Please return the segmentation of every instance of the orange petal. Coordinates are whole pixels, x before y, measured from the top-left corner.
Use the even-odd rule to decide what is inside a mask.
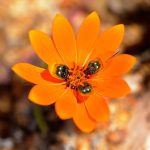
[[[41,77],[41,71],[42,73],[45,69],[37,67],[27,63],[19,63],[15,65],[12,67],[12,70],[21,77],[26,80],[32,83],[37,84],[47,84],[50,82],[48,82]]]
[[[67,66],[68,65],[70,67],[74,66],[73,65],[77,60],[76,61],[77,57],[76,45],[75,36],[73,30],[70,24],[67,19],[63,16],[59,14],[60,15],[56,15],[56,17],[54,19],[52,31],[54,42],[56,46],[56,47],[60,54],[63,58]]]
[[[135,65],[136,61],[136,58],[133,56],[125,54],[120,54],[122,55],[115,56],[111,59],[108,62],[105,67],[98,75],[100,77],[107,78],[117,76],[121,76],[125,74],[126,73],[131,70],[131,68]]]
[[[86,107],[88,112],[91,117],[92,118],[98,122],[105,123],[109,121],[109,110],[108,105],[105,99],[99,95],[95,93],[89,97],[85,103]]]
[[[98,57],[103,61],[101,62],[104,62],[114,54],[117,52],[120,45],[122,41],[124,34],[124,25],[120,24],[121,25],[112,26],[114,27],[110,28],[104,32],[100,34],[99,38],[98,38],[93,51],[89,60],[91,60]]]
[[[60,83],[65,81],[60,79],[59,79],[52,76],[50,72],[47,70],[43,70],[45,71],[41,72],[41,75],[43,79],[51,82]]]
[[[86,95],[80,93],[79,91],[75,90],[73,92],[75,97],[76,97],[77,102],[80,103],[81,103],[87,100],[87,99],[91,93]]]
[[[33,47],[35,51],[41,59],[45,62],[50,65],[52,65],[56,63],[57,64],[61,64],[62,62],[61,58],[60,58],[59,54],[54,46],[54,45],[50,37],[44,33],[40,31],[36,30],[31,30],[29,33],[30,40]]]
[[[72,118],[76,111],[76,108],[77,102],[75,97],[70,89],[69,89],[61,96],[60,96],[55,104],[55,109],[58,116],[62,119],[68,119]]]
[[[96,12],[93,12],[89,15],[88,15],[81,25],[81,26],[77,35],[77,47],[78,53],[77,51],[78,57],[78,66],[83,65],[84,62],[86,58],[92,49],[95,42],[99,34],[100,28],[100,20]]]
[[[49,86],[41,85],[35,85],[31,90],[28,97],[31,101],[31,102],[35,103],[39,105],[49,105],[53,103],[57,100],[58,100],[59,95],[63,94],[63,93],[65,90],[65,86],[61,85],[47,85]]]
[[[91,132],[96,127],[96,123],[92,120],[90,118],[88,115],[87,111],[85,107],[84,103],[79,104],[77,106],[77,110],[73,118],[74,123],[76,124],[78,128],[84,132]]]
[[[99,92],[102,95],[107,97],[116,98],[123,96],[125,96],[130,93],[130,89],[128,85],[124,80],[117,78],[113,79],[111,79],[101,80],[97,81],[97,87],[94,88],[96,88],[95,90]]]

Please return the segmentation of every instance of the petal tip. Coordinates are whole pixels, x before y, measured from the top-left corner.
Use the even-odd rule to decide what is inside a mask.
[[[126,88],[126,92],[125,92],[121,95],[120,96],[120,97],[124,97],[129,95],[132,91],[132,90],[127,81],[126,80],[122,80],[126,83],[127,87]]]
[[[16,65],[15,65],[11,67],[11,69],[13,72],[13,73],[17,74],[18,70],[18,66]]]
[[[96,127],[90,128],[85,128],[81,127],[78,125],[77,124],[74,118],[73,117],[73,122],[74,122],[77,128],[78,129],[83,132],[85,133],[89,133],[93,132]]]
[[[131,70],[137,62],[137,58],[134,56],[130,55],[132,63],[132,65]]]
[[[133,57],[132,55],[134,64],[136,64],[138,60],[137,59],[134,55]]]
[[[134,66],[137,62],[137,58],[134,56],[127,54],[121,54],[123,55],[129,58],[128,59],[131,63],[132,61],[132,66]]]
[[[18,63],[16,64],[11,67],[11,70],[15,72],[16,74],[19,68],[20,70],[20,68],[23,63]]]
[[[42,32],[36,29],[32,29],[34,30],[30,30],[29,33],[29,38],[31,39],[39,33],[40,33]]]
[[[87,18],[91,17],[89,18],[94,18],[98,20],[100,22],[100,19],[98,13],[95,11],[91,12],[87,17]],[[99,24],[100,24],[101,23],[99,23]]]
[[[61,19],[63,19],[67,20],[66,17],[59,13],[57,13],[54,18],[53,22],[58,21]]]
[[[16,68],[16,64],[12,66],[11,69],[11,70],[15,72]]]
[[[37,30],[32,29],[34,30],[30,30],[29,32],[29,36],[33,35],[36,31]]]
[[[120,31],[124,32],[124,28],[125,28],[124,24],[119,24],[114,27],[119,31]]]
[[[31,100],[29,101],[35,104],[43,106],[47,106],[51,104],[49,100],[49,102],[47,101],[43,101],[42,99],[40,100],[34,90],[35,90],[38,85],[37,85],[33,87],[30,91],[28,95],[28,99]]]
[[[98,16],[98,13],[96,11],[93,11],[89,14],[92,15]]]

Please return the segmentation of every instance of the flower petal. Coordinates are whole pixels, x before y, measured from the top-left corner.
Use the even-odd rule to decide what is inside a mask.
[[[126,73],[131,70],[131,68],[135,65],[136,61],[136,58],[133,56],[125,54],[120,54],[122,55],[115,56],[111,59],[108,62],[105,67],[98,75],[101,77],[103,76],[105,78],[117,76],[121,76],[125,74]]]
[[[70,24],[67,19],[63,16],[59,14],[60,15],[56,15],[55,19],[54,17],[52,32],[53,37],[55,45],[56,45],[56,47],[60,54],[63,58],[66,64],[67,65],[72,67],[74,62],[75,64],[76,62],[77,56],[76,45],[75,36],[72,28]]]
[[[57,78],[51,75],[51,73],[47,70],[43,70],[45,71],[41,72],[41,75],[43,79],[51,82],[58,83],[64,82],[64,80]]]
[[[109,121],[109,110],[108,105],[105,99],[99,95],[95,93],[89,97],[85,103],[87,110],[89,114],[92,118],[98,122],[105,123]]]
[[[48,82],[41,77],[41,73],[46,69],[40,68],[39,67],[26,63],[19,63],[15,65],[12,67],[12,70],[21,77],[26,80],[32,83],[37,84],[48,84]]]
[[[32,45],[35,51],[42,60],[46,63],[50,65],[57,64],[61,64],[62,62],[61,58],[60,57],[58,52],[54,46],[54,45],[50,37],[44,33],[40,31],[36,30],[31,30],[29,33],[29,37]]]
[[[76,113],[73,118],[74,123],[76,124],[78,128],[84,132],[91,132],[96,126],[96,122],[95,122],[92,120],[90,118],[85,107],[84,103],[79,104],[77,105],[77,109]]]
[[[102,33],[100,35],[96,42],[95,47],[91,55],[89,60],[99,57],[102,61],[103,62],[104,62],[119,50],[116,49],[118,49],[122,41],[124,34],[124,25],[122,24],[118,25],[112,27],[108,29]]]
[[[64,90],[65,90],[65,86],[61,85],[47,85],[49,86],[41,85],[35,85],[31,90],[28,96],[28,97],[31,101],[31,102],[35,103],[39,105],[49,105],[53,103],[58,100],[58,96],[62,94],[63,94]]]
[[[96,12],[93,12],[89,15],[88,15],[81,25],[81,26],[78,32],[77,37],[77,47],[78,53],[77,51],[78,59],[78,65],[83,65],[84,62],[86,58],[92,49],[95,42],[99,34],[100,28],[100,20]]]
[[[116,78],[112,79],[114,78],[110,79],[102,80],[97,81],[97,87],[94,88],[96,88],[95,90],[99,92],[102,95],[107,97],[116,98],[123,96],[125,96],[130,93],[130,89],[128,85],[123,79]]]
[[[60,96],[55,104],[55,109],[58,116],[62,119],[68,119],[72,118],[76,111],[77,102],[75,97],[70,89],[66,89],[68,90],[66,91],[65,92],[62,96]]]

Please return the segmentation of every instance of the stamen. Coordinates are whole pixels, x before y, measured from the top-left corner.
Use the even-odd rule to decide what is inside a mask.
[[[83,69],[82,69],[77,66],[72,70],[73,69],[69,70],[69,74],[67,79],[66,80],[66,85],[72,89],[77,90],[79,85],[82,85],[83,82],[87,80],[86,79],[85,75],[83,71]]]

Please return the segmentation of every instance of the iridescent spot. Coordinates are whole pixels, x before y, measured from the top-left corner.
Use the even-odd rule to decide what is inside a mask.
[[[69,68],[65,65],[58,65],[56,68],[56,75],[61,78],[64,79],[66,79],[68,77],[69,73]]]
[[[92,89],[92,87],[89,83],[85,82],[85,84],[84,82],[82,86],[81,84],[78,88],[78,89],[81,93],[86,94],[91,93]]]
[[[99,61],[97,60],[95,61],[90,61],[85,71],[83,72],[87,75],[92,75],[98,72],[101,67],[101,65]]]

